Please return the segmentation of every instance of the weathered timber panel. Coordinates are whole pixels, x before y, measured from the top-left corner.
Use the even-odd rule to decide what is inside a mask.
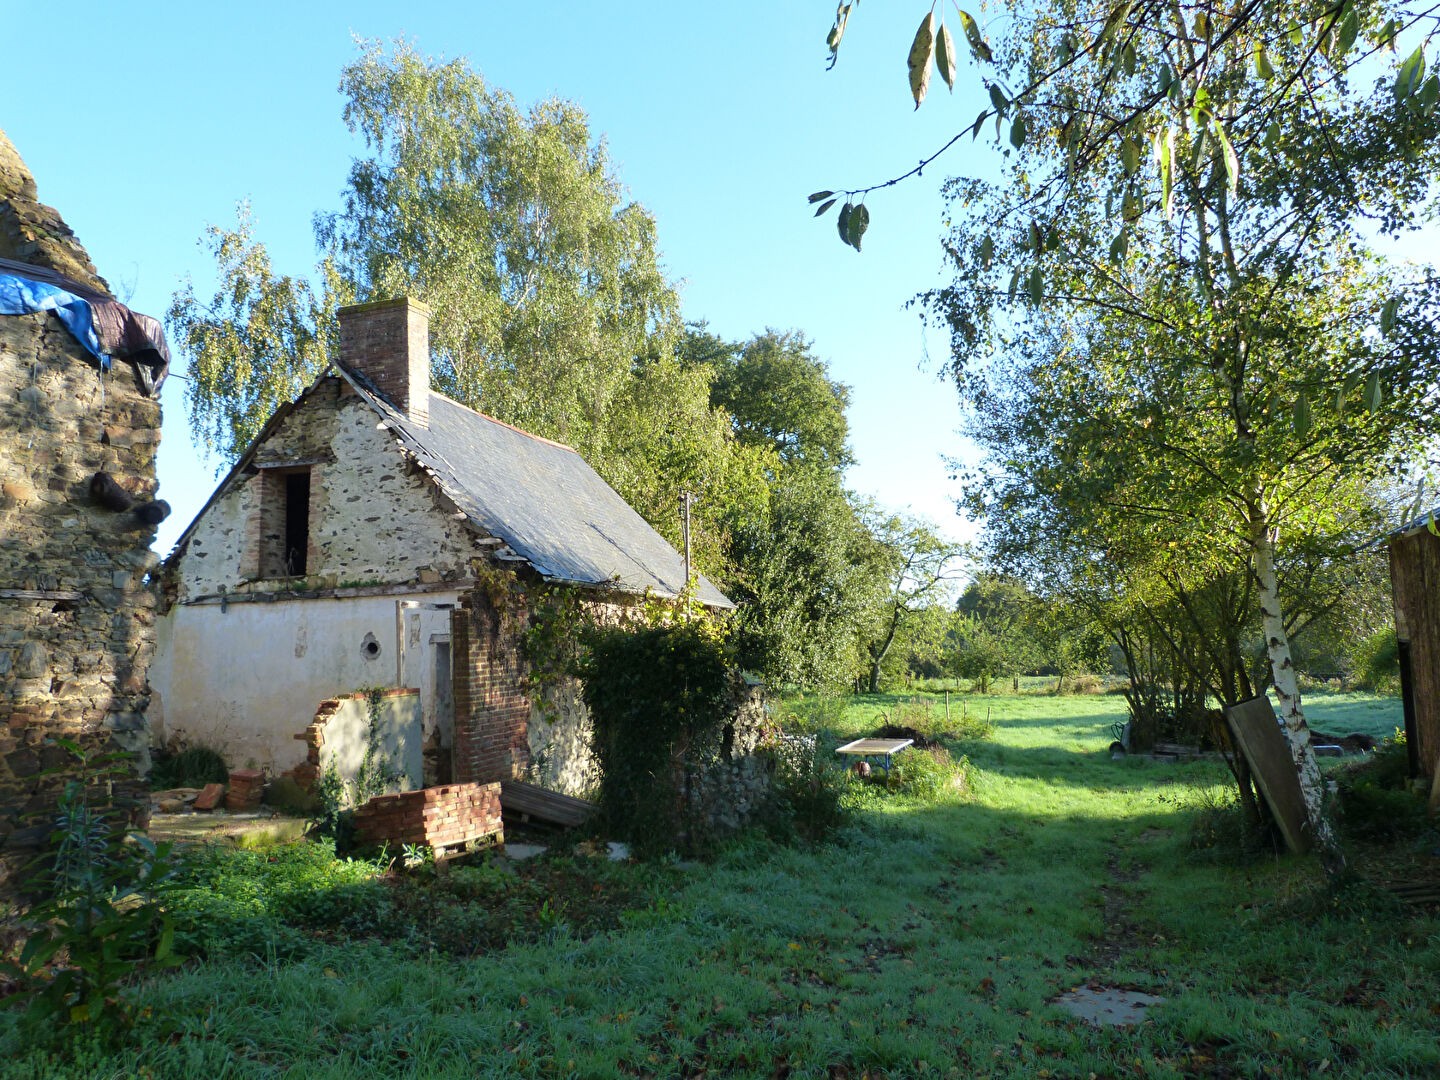
[[[1268,697],[1258,697],[1228,708],[1225,712],[1236,744],[1244,755],[1262,795],[1269,807],[1290,849],[1296,852],[1307,852],[1311,845],[1303,797],[1296,768],[1283,732]]]
[[[1424,528],[1406,535],[1392,537],[1390,544],[1391,573],[1398,639],[1409,642],[1410,692],[1413,706],[1415,762],[1422,773],[1435,774],[1440,756],[1440,539]]]

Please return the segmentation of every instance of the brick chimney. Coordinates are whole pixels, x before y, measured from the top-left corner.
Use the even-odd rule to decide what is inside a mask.
[[[419,425],[428,427],[428,406],[430,390],[429,306],[410,296],[346,307],[338,311],[340,334],[340,363],[367,377],[397,410]]]

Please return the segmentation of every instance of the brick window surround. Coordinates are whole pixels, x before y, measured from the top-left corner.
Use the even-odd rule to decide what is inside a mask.
[[[258,486],[258,495],[248,521],[242,572],[247,579],[275,579],[304,576],[318,571],[314,529],[319,492],[320,468],[312,465],[262,467],[251,482]]]

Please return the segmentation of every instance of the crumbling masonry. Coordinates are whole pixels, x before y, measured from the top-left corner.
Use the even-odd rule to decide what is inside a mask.
[[[74,757],[54,740],[72,740],[89,752],[146,746],[147,669],[153,648],[155,600],[145,585],[154,528],[135,515],[104,508],[90,499],[89,481],[99,470],[111,475],[130,496],[153,498],[161,412],[150,379],[142,379],[135,363],[117,359],[107,374],[51,312],[0,316],[0,892],[45,836],[63,776],[41,776],[47,770],[74,766]],[[35,182],[7,137],[0,131],[0,257],[51,271],[108,296],[108,287],[58,212],[37,202]]]

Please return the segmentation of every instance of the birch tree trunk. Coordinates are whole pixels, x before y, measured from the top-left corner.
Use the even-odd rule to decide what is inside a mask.
[[[1275,560],[1276,529],[1269,521],[1263,494],[1253,493],[1250,511],[1250,536],[1265,643],[1284,733],[1295,765],[1313,841],[1327,873],[1333,877],[1344,870],[1345,860],[1327,814],[1324,784],[1313,749],[1303,711],[1298,683],[1283,622]]]

